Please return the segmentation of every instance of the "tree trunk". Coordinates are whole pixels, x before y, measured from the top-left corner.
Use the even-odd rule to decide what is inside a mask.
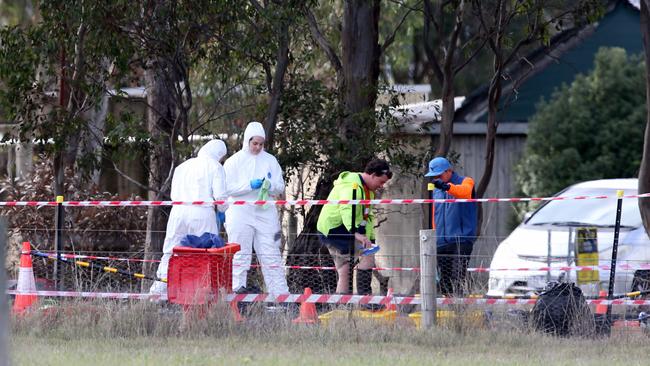
[[[501,71],[497,69],[491,83],[488,94],[488,118],[486,136],[486,143],[485,164],[484,171],[479,181],[476,191],[476,197],[481,199],[485,195],[488,186],[491,180],[494,165],[496,137],[498,124],[497,116],[498,106],[500,99],[502,89],[501,78]],[[477,237],[481,235],[484,215],[482,203],[478,203]],[[496,63],[500,61],[494,61]]]
[[[641,5],[640,18],[642,38],[643,38],[645,62],[646,66],[646,89],[647,119],[644,137],[643,155],[639,171],[638,190],[640,194],[650,192],[650,73],[648,69],[650,65],[650,0],[642,0]],[[642,219],[645,230],[650,236],[650,198],[642,198],[638,200]]]
[[[344,141],[350,141],[346,153],[349,155],[340,161],[351,161],[350,165],[356,169],[362,168],[362,164],[370,157],[368,153],[374,150],[373,141],[363,138],[366,130],[374,131],[375,125],[374,109],[377,96],[377,84],[379,75],[381,50],[378,41],[378,23],[380,11],[380,4],[378,0],[351,0],[345,2],[342,35],[342,68],[343,86],[339,91],[343,110],[341,130]]]
[[[82,132],[80,139],[80,147],[78,153],[78,160],[82,159],[86,156],[92,156],[96,163],[89,175],[89,180],[87,184],[92,187],[98,187],[101,174],[101,165],[103,153],[103,148],[105,132],[105,124],[108,113],[110,96],[106,93],[101,99],[98,106],[89,114],[88,128]],[[78,185],[82,183],[79,174],[78,177],[79,180]]]
[[[449,152],[453,135],[453,120],[455,112],[455,94],[454,81],[459,59],[457,55],[463,24],[464,8],[464,0],[454,4],[433,3],[429,0],[424,0],[424,42],[428,63],[436,79],[441,85],[442,110],[438,145],[434,156],[446,156]],[[438,33],[439,43],[434,45],[436,49],[443,49],[442,56],[438,58],[434,49],[430,43],[432,39],[431,24]],[[448,17],[453,17],[452,28],[447,40],[443,41],[447,36],[440,25]],[[444,8],[451,5],[451,9]]]
[[[453,73],[449,73],[445,72],[442,91],[442,112],[440,126],[440,132],[438,144],[438,148],[436,150],[435,156],[446,156],[449,152],[453,135],[453,121],[455,109],[455,94],[453,82]]]
[[[377,85],[379,74],[380,53],[378,25],[381,3],[377,0],[350,0],[345,2],[342,36],[342,45],[341,69],[338,73],[337,85],[342,111],[339,133],[344,141],[349,141],[348,148],[340,150],[339,156],[331,158],[329,165],[321,175],[316,186],[315,199],[325,199],[332,188],[336,173],[345,170],[360,170],[375,149],[371,140],[364,137],[366,131],[375,129],[375,118],[374,111],[377,94]],[[322,247],[317,235],[316,225],[322,206],[312,206],[308,212],[302,231],[289,250],[288,265],[333,266],[333,264],[326,248]],[[302,292],[305,287],[311,287],[315,293],[333,292],[336,287],[336,271],[320,271],[315,274],[313,270],[290,270],[287,275],[291,292]]]
[[[290,43],[289,28],[288,20],[283,20],[279,28],[279,44],[277,57],[277,61],[273,78],[272,87],[270,91],[269,106],[264,125],[266,137],[266,145],[268,150],[272,151],[274,146],[274,133],[277,122],[280,105],[284,88],[284,79],[289,63],[289,47]]]
[[[477,198],[482,198],[484,195],[490,182],[494,165],[496,139],[498,124],[497,116],[498,106],[500,99],[502,87],[501,82],[501,71],[496,71],[489,88],[488,97],[488,118],[486,136],[485,169],[476,190]]]
[[[145,82],[147,93],[147,102],[149,107],[147,111],[147,126],[151,141],[149,148],[149,168],[148,185],[157,191],[149,190],[148,195],[148,200],[163,200],[169,196],[173,161],[171,144],[175,141],[177,133],[174,127],[174,122],[177,118],[178,110],[172,88],[168,88],[167,77],[163,71],[171,69],[161,66],[164,61],[159,58],[150,61],[145,71]],[[149,207],[147,219],[147,230],[145,242],[145,256],[150,259],[154,254],[162,252],[163,245],[169,208],[159,207]],[[145,273],[152,274],[153,268],[147,266]]]
[[[316,227],[317,221],[322,208],[319,204],[310,208],[305,218],[302,231],[288,250],[287,266],[309,266],[330,267],[335,266],[326,248],[321,245]],[[328,270],[318,271],[310,270],[291,269],[287,271],[287,280],[291,293],[302,293],[305,287],[310,287],[314,293],[330,293],[336,291],[336,271]],[[316,191],[314,195],[314,199],[321,199],[326,198],[332,187],[334,177],[330,174],[323,173],[317,184]]]

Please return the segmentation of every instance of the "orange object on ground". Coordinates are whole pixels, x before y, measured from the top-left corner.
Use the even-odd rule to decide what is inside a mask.
[[[36,290],[31,254],[31,247],[29,242],[23,242],[23,247],[20,259],[20,265],[17,286],[17,291],[27,293],[25,294],[16,294],[13,306],[13,312],[17,314],[22,314],[32,306],[37,301],[37,295],[33,294]]]
[[[230,304],[231,309],[233,314],[234,320],[237,322],[241,322],[246,320],[241,314],[239,310],[238,303],[235,301],[231,301]]]
[[[596,304],[595,313],[598,314],[606,314],[607,312],[607,307],[609,307],[605,304],[598,304],[597,306]],[[607,292],[603,290],[600,290],[599,293],[599,299],[601,300],[605,300],[607,297]]]
[[[391,311],[397,311],[397,309],[396,305],[393,301],[393,289],[391,288],[389,288],[387,292],[387,298],[389,298],[389,303],[386,305],[386,309],[384,310]]]
[[[313,324],[318,323],[318,317],[316,309],[315,304],[306,302],[307,298],[313,294],[311,290],[308,286],[304,291],[304,298],[300,306],[300,312],[298,317],[293,320],[293,323],[298,323]]]

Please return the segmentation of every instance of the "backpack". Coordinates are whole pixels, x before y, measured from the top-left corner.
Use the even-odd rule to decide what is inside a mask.
[[[533,325],[536,330],[559,336],[567,336],[579,326],[584,319],[584,315],[588,314],[591,318],[591,312],[580,288],[573,283],[555,283],[540,295],[532,310],[532,317]]]

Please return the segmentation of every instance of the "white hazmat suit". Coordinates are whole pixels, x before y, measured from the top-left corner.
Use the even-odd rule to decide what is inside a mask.
[[[172,178],[171,195],[171,201],[202,201],[225,200],[227,196],[226,192],[224,168],[219,161],[226,155],[227,149],[223,141],[219,140],[211,140],[202,147],[195,158],[189,159],[176,167]],[[166,229],[166,235],[164,240],[163,255],[157,273],[158,278],[167,278],[169,260],[174,247],[180,244],[181,240],[189,234],[199,236],[205,232],[218,234],[218,228],[214,207],[202,206],[174,205],[171,210]],[[166,293],[166,283],[155,281],[149,292],[159,294]],[[219,206],[218,209],[223,212],[228,206]]]
[[[258,205],[235,205],[231,204],[226,213],[226,221],[225,225],[229,242],[238,243],[241,247],[240,251],[235,254],[233,260],[233,290],[246,286],[247,274],[250,268],[253,246],[261,266],[267,291],[274,295],[289,293],[280,251],[281,237],[277,208],[272,206],[266,208]],[[265,138],[265,132],[260,122],[250,122],[245,130],[242,150],[230,157],[224,164],[226,175],[226,183],[229,200],[257,200],[261,189],[252,189],[251,180],[263,178],[267,183],[263,186],[268,188],[268,193],[273,196],[283,194],[285,186],[281,168],[275,157],[263,150],[254,155],[249,149],[249,141],[256,136]]]

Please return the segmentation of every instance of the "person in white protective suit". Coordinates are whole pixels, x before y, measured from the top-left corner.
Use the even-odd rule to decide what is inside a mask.
[[[225,226],[229,242],[238,243],[242,248],[235,254],[233,260],[233,270],[232,287],[234,291],[246,287],[247,275],[251,263],[253,246],[261,265],[267,292],[274,295],[289,293],[280,251],[281,237],[278,213],[275,206],[245,205],[235,205],[231,204],[226,212]],[[250,122],[244,131],[243,149],[227,159],[224,165],[226,176],[226,183],[229,200],[242,200],[253,201],[271,196],[283,194],[285,186],[282,170],[275,157],[264,150],[265,133],[262,125],[258,122]]]
[[[224,168],[219,161],[226,155],[227,149],[225,143],[220,140],[211,140],[200,149],[196,157],[187,160],[175,168],[172,180],[170,200],[187,202],[192,201],[204,201],[223,200],[227,199]],[[157,272],[157,277],[163,279],[167,278],[169,260],[174,247],[180,244],[182,239],[189,234],[199,236],[206,232],[219,235],[216,214],[213,206],[204,206],[173,205],[167,224],[162,257]],[[164,294],[167,290],[167,284],[160,281],[155,281],[150,290],[151,294]],[[227,209],[226,205],[219,205],[218,209],[221,213]]]

